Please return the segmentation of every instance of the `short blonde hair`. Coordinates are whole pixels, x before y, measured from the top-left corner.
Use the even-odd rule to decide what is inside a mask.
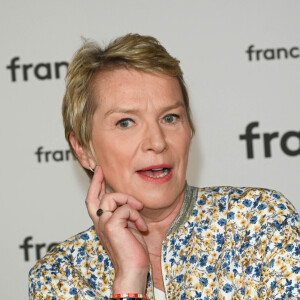
[[[189,102],[189,97],[183,77],[183,73],[179,65],[179,60],[171,56],[155,37],[133,34],[128,34],[113,40],[107,47],[102,48],[95,42],[89,41],[85,41],[78,51],[74,55],[67,72],[66,79],[66,90],[63,100],[62,109],[63,119],[65,130],[65,136],[70,145],[69,137],[71,132],[74,132],[75,138],[82,147],[90,151],[90,145],[92,121],[92,117],[96,109],[96,103],[92,99],[92,86],[95,75],[102,71],[112,70],[124,67],[157,74],[165,74],[177,78],[181,88],[188,119],[192,134],[193,136],[195,129],[192,120]],[[91,177],[92,173],[86,169],[89,176]],[[71,146],[72,153],[76,156]]]

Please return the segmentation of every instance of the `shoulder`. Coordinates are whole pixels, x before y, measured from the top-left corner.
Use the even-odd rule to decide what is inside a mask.
[[[109,258],[99,240],[93,226],[91,228],[72,237],[61,243],[46,255],[43,259],[39,260],[29,273],[29,291],[30,299],[108,299],[111,292],[111,278],[113,278],[114,272],[113,267]]]
[[[283,195],[279,192],[271,189],[246,187],[218,186],[214,187],[198,188],[198,193],[194,208],[194,216],[202,213],[201,217],[206,216],[212,216],[215,220],[222,219],[222,224],[236,224],[238,228],[253,229],[258,230],[258,227],[274,227],[279,231],[288,223],[296,229],[294,230],[299,230],[299,216],[293,204]]]
[[[215,187],[198,188],[198,195],[197,204],[209,204],[213,203],[216,204],[220,203],[225,205],[229,210],[236,207],[240,210],[250,210],[263,211],[268,214],[274,212],[282,214],[297,214],[296,210],[292,203],[282,194],[275,190],[263,188],[245,187],[219,186]]]
[[[70,238],[59,244],[47,253],[42,259],[38,260],[32,269],[30,270],[29,275],[30,285],[36,284],[39,286],[46,283],[51,283],[52,280],[60,276],[68,276],[68,274],[71,270],[76,264],[80,264],[82,259],[83,254],[87,247],[95,248],[100,244],[93,227],[73,236]]]

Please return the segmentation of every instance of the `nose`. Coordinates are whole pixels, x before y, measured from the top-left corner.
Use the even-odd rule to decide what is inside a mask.
[[[166,150],[168,147],[165,134],[163,130],[159,124],[157,123],[152,123],[145,127],[144,134],[142,145],[142,150],[145,151],[153,151],[157,153],[160,153]]]

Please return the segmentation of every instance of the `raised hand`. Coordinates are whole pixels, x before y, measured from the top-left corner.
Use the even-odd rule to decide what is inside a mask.
[[[142,203],[129,195],[118,193],[105,193],[105,185],[104,176],[101,167],[97,166],[86,198],[86,205],[90,216],[94,224],[97,235],[108,254],[114,266],[115,272],[115,278],[113,286],[114,293],[126,293],[130,292],[139,293],[145,293],[146,281],[150,263],[149,256],[146,243],[141,232],[147,232],[147,225],[139,212],[143,207]],[[98,217],[97,212],[100,207],[103,211],[102,215]]]

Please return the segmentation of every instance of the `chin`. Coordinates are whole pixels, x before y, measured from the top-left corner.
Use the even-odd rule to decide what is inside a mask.
[[[183,189],[184,189],[184,185],[183,184],[183,188],[174,193],[174,188],[172,193],[169,191],[173,189],[169,187],[164,189],[160,188],[150,187],[148,191],[144,191],[141,195],[140,191],[137,191],[135,198],[141,202],[142,204],[143,202],[144,207],[150,209],[161,209],[169,207],[176,202],[182,193]]]

